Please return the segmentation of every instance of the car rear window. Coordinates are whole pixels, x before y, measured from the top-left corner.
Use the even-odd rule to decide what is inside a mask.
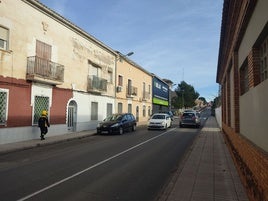
[[[190,117],[190,118],[195,116],[194,113],[183,113],[183,117]]]
[[[165,119],[165,115],[155,115],[151,118],[154,119]]]

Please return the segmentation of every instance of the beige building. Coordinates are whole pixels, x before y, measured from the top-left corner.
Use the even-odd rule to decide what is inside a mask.
[[[116,111],[119,113],[124,112],[128,112],[132,113],[136,118],[138,125],[146,124],[152,112],[152,75],[140,66],[129,59],[124,55],[118,53],[117,65],[116,72]]]
[[[0,123],[0,144],[39,138],[39,130],[37,126],[38,119],[43,109],[48,110],[51,126],[49,130],[49,135],[59,135],[71,132],[96,128],[97,123],[109,114],[115,112],[115,76],[116,52],[60,15],[45,6],[36,0],[6,0],[0,2]]]

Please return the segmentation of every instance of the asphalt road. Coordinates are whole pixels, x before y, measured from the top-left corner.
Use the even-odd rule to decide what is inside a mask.
[[[152,130],[148,131],[145,127],[138,127],[135,132],[129,132],[122,135],[95,135],[82,139],[8,154],[0,156],[0,200],[69,200],[112,201],[116,200],[129,201],[135,201],[139,200],[146,201],[155,200],[159,193],[169,180],[200,130],[195,128],[179,128],[177,119],[172,127],[165,131]],[[205,112],[203,116],[209,115]]]

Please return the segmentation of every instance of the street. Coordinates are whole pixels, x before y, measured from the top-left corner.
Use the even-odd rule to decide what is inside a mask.
[[[129,132],[122,135],[96,135],[81,139],[13,153],[7,154],[0,156],[0,196],[1,200],[90,200],[94,201],[115,200],[125,200],[129,201],[133,200],[155,200],[176,169],[185,154],[202,127],[198,129],[194,128],[179,128],[177,119],[175,119],[172,127],[166,130],[152,130],[148,131],[146,127],[138,127],[135,132]],[[202,112],[202,126],[207,115],[210,115],[209,111]]]

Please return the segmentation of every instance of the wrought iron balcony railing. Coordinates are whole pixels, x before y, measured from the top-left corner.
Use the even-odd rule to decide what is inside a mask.
[[[142,98],[142,100],[149,100],[150,98],[150,93],[147,91],[143,91]]]
[[[107,80],[93,75],[89,75],[88,78],[88,91],[99,92],[107,92]]]
[[[137,96],[138,90],[138,88],[136,87],[131,86],[127,86],[126,89],[127,97],[130,97]]]
[[[28,81],[29,80],[43,81],[39,78],[47,80],[46,81],[46,82],[50,82],[53,84],[60,84],[64,82],[64,66],[60,64],[55,63],[51,61],[35,56],[32,56],[27,58],[27,73],[26,77]]]

